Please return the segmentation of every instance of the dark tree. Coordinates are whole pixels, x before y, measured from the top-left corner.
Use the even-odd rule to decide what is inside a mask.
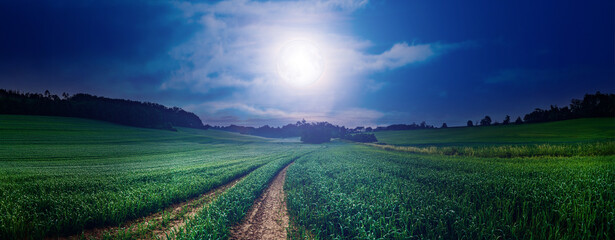
[[[467,126],[469,127],[473,127],[474,125],[472,121],[470,120],[467,121]]]
[[[515,120],[515,124],[522,124],[523,122],[521,118],[519,117]]]
[[[582,100],[576,99],[572,99],[570,106],[560,108],[551,104],[550,109],[543,109],[537,108],[532,112],[524,116],[524,122],[528,123],[556,121],[579,118],[611,117],[615,117],[615,94],[604,94],[597,92],[594,94],[586,94]]]
[[[426,124],[424,120],[422,123],[421,121],[421,125],[417,125],[416,123],[409,124],[395,124],[384,127],[378,127],[373,131],[380,131],[399,130],[408,130],[427,129],[431,129],[435,126]]]
[[[306,129],[304,130],[300,139],[301,141],[305,143],[318,144],[322,143],[329,142],[332,136],[332,132],[329,130],[327,128],[328,123],[318,123],[316,124],[311,125]]]
[[[113,123],[138,127],[164,129],[173,130],[173,127],[205,128],[200,119],[194,114],[183,110],[177,107],[169,108],[159,104],[154,103],[133,101],[121,99],[113,99],[95,96],[87,94],[78,94],[70,96],[64,92],[63,98],[53,95],[47,90],[44,94],[28,93],[21,93],[14,91],[0,89],[0,114],[43,115],[85,118],[111,122]]]
[[[352,134],[344,136],[343,139],[344,139],[356,142],[377,142],[377,140],[374,134],[371,134],[360,133],[356,134]]]
[[[505,119],[504,119],[502,124],[506,125],[510,123],[510,116],[508,115],[506,115]]]
[[[492,120],[489,116],[485,116],[480,122],[480,125],[483,126],[487,126],[491,125],[492,121]]]
[[[447,128],[448,127],[446,123],[443,123],[441,127],[442,128]]]

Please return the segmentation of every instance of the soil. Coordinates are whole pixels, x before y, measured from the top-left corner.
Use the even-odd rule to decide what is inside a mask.
[[[289,225],[289,218],[287,210],[284,190],[283,188],[286,176],[286,172],[290,164],[280,171],[261,196],[257,199],[240,225],[236,226],[231,229],[231,239],[239,240],[240,239],[287,239],[287,228]]]

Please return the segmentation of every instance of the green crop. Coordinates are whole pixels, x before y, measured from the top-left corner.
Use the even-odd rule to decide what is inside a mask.
[[[615,239],[615,122],[611,119],[581,119],[549,123],[484,127],[382,132],[376,133],[379,140],[387,144],[370,146],[339,141],[322,145],[301,144],[291,140],[274,140],[219,131],[178,128],[178,132],[128,127],[84,119],[53,117],[0,115],[0,239],[35,239],[76,234],[88,228],[121,225],[132,219],[158,212],[174,203],[185,201],[242,176],[247,176],[204,207],[182,227],[168,234],[173,239],[227,239],[232,226],[240,222],[256,199],[279,171],[293,161],[287,172],[285,188],[292,225],[289,229],[292,238],[342,239]],[[102,237],[130,239],[147,235],[153,225],[140,224],[124,232],[108,233]]]
[[[230,227],[240,222],[248,211],[255,200],[264,191],[268,184],[283,167],[301,156],[296,154],[295,156],[276,159],[264,166],[254,171],[234,187],[230,189],[221,196],[215,200],[206,208],[201,212],[197,214],[193,220],[188,222],[185,228],[176,232],[173,238],[180,239],[228,239],[230,232]],[[304,144],[303,148],[307,148]]]
[[[610,141],[606,141],[571,143],[545,144],[547,143],[537,144],[486,145],[478,146],[431,146],[425,147],[405,146],[401,146],[378,144],[366,144],[368,145],[388,150],[404,151],[413,153],[445,155],[461,156],[480,157],[497,157],[501,158],[520,157],[536,157],[541,156],[560,157],[583,156],[604,156],[615,155],[615,141]]]
[[[420,155],[396,151],[386,151],[371,147],[344,143],[337,143],[299,160],[288,169],[286,182],[287,200],[291,219],[305,231],[295,234],[325,239],[411,239],[415,238],[476,239],[612,239],[615,235],[615,156],[585,157],[490,158],[479,158]]]
[[[158,211],[169,205],[189,199],[248,173],[277,158],[283,157],[292,158],[293,146],[285,143],[268,143],[265,139],[211,130],[182,129],[176,132],[127,127],[95,121],[71,118],[3,115],[0,119],[0,199],[0,238],[41,238],[45,236],[59,236],[79,233],[84,229],[99,226],[118,225],[126,221]]]

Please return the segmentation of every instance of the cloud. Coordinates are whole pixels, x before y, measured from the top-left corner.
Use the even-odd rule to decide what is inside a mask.
[[[213,88],[228,87],[246,88],[263,83],[256,80],[279,81],[275,67],[276,55],[285,43],[297,39],[304,39],[314,42],[323,52],[327,66],[327,73],[330,79],[336,78],[364,76],[371,73],[398,68],[409,64],[426,60],[444,49],[440,44],[409,45],[405,42],[396,43],[388,50],[380,54],[368,54],[364,53],[373,43],[347,34],[343,29],[348,23],[352,12],[367,5],[367,0],[294,1],[266,2],[242,0],[230,0],[211,4],[183,2],[177,3],[176,7],[183,11],[186,18],[201,25],[204,28],[189,41],[177,47],[170,52],[171,56],[179,61],[181,67],[174,72],[168,81],[162,84],[161,88],[189,88],[196,91],[206,92]]]
[[[383,80],[375,81],[368,77],[374,73],[393,70],[411,64],[428,60],[456,46],[437,43],[410,45],[402,39],[387,50],[376,54],[366,53],[374,44],[348,32],[353,12],[366,6],[368,0],[274,1],[227,0],[215,3],[176,2],[175,6],[183,11],[186,21],[200,24],[203,28],[188,41],[172,49],[169,53],[180,65],[162,85],[161,89],[188,89],[194,92],[206,93],[219,88],[233,89],[233,95],[220,102],[209,102],[193,106],[197,112],[207,113],[210,117],[236,115],[245,120],[254,117],[262,118],[332,120],[336,117],[364,123],[372,122],[381,115],[348,103],[354,101],[356,93],[363,90],[377,91],[387,83]],[[277,55],[286,43],[299,39],[309,41],[320,49],[325,65],[324,72],[318,83],[299,89],[293,88],[278,76],[276,67]]]
[[[435,54],[434,50],[429,44],[410,46],[405,42],[396,44],[386,51],[381,54],[375,55],[366,55],[363,59],[364,63],[363,68],[374,71],[397,68],[414,62],[424,61]]]
[[[268,119],[281,119],[280,123],[283,124],[291,123],[298,120],[303,119],[310,121],[327,121],[331,123],[348,126],[357,126],[362,125],[371,126],[375,126],[378,119],[386,115],[381,112],[369,109],[359,108],[352,108],[336,111],[314,111],[310,112],[292,111],[288,111],[276,108],[263,108],[239,102],[212,101],[194,105],[185,106],[185,110],[200,112],[204,111],[206,116],[214,116],[221,112],[221,117],[217,118],[204,117],[205,123],[227,125],[231,123],[250,123],[256,126],[261,126],[267,124],[272,125]],[[237,110],[251,116],[246,120],[242,120],[234,116],[232,117],[225,113],[229,110]],[[254,119],[260,119],[260,122],[254,122]],[[212,122],[207,122],[208,118]]]

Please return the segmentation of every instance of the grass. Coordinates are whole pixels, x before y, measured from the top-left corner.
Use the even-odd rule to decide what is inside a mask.
[[[413,130],[403,131],[388,131],[376,132],[375,134],[379,142],[391,145],[406,146],[469,146],[492,145],[529,144],[542,144],[591,142],[609,140],[615,140],[615,119],[611,118],[598,118],[596,119],[579,119],[545,123],[481,127],[464,127],[441,129]]]
[[[296,154],[292,144],[278,143],[269,143],[266,139],[212,130],[182,129],[176,132],[128,127],[90,120],[56,117],[0,115],[0,207],[0,238],[41,238],[45,236],[63,236],[78,233],[83,229],[99,226],[119,225],[125,221],[158,211],[171,204],[189,199],[232,180],[270,162],[274,159]]]
[[[304,231],[295,233],[294,238],[339,239],[498,239],[611,239],[615,237],[615,160],[614,156],[577,157],[476,158],[460,156],[419,155],[400,151],[387,151],[372,147],[345,143],[332,143],[326,148],[299,160],[288,169],[286,183],[287,201],[291,217]]]
[[[387,150],[402,151],[423,154],[427,154],[476,157],[497,157],[501,158],[520,157],[536,157],[540,156],[549,157],[593,156],[604,156],[615,155],[615,141],[600,141],[596,142],[567,143],[553,144],[531,144],[499,145],[463,146],[445,146],[441,147],[435,146],[418,147],[410,146],[401,146],[381,144],[366,144],[368,145]]]

